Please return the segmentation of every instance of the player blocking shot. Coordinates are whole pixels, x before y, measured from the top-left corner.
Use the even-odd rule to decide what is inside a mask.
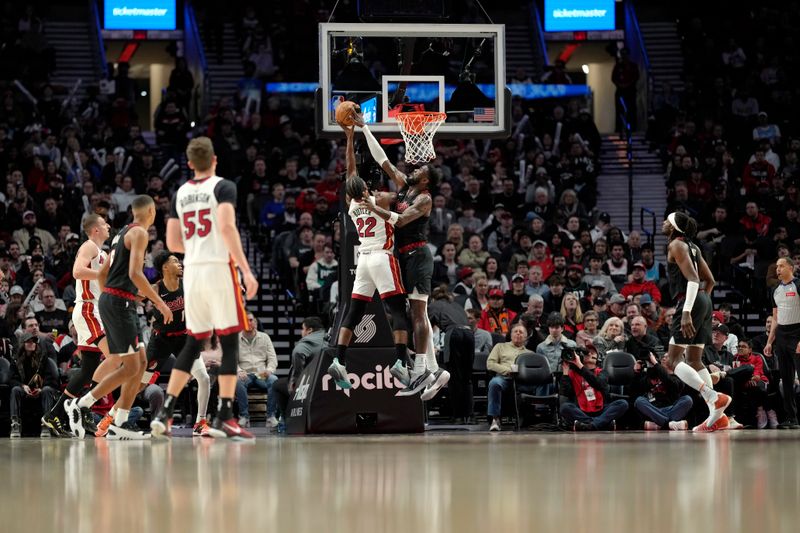
[[[190,372],[194,363],[199,357],[203,342],[216,332],[222,349],[222,359],[219,369],[219,401],[217,414],[207,435],[218,438],[252,439],[254,435],[239,426],[233,414],[233,406],[237,377],[239,333],[246,326],[246,313],[237,268],[242,272],[248,300],[256,295],[258,284],[245,257],[236,223],[236,187],[233,182],[216,175],[217,160],[211,140],[205,136],[191,140],[186,151],[189,167],[194,173],[193,178],[179,188],[174,200],[167,226],[167,247],[174,253],[184,253],[184,301],[187,335],[186,341],[175,363],[167,389],[167,397],[162,408],[151,423],[152,435],[157,436],[170,436],[174,408],[177,399],[191,376]]]
[[[356,115],[356,122],[361,128],[372,156],[397,187],[399,192],[376,195],[376,199],[386,196],[395,203],[396,225],[396,249],[399,260],[402,278],[410,305],[415,347],[418,353],[411,373],[418,380],[428,381],[425,371],[433,373],[434,380],[426,387],[421,396],[422,401],[432,399],[449,380],[451,374],[438,366],[432,339],[432,329],[427,312],[427,302],[431,292],[433,269],[433,257],[428,244],[429,223],[432,204],[430,189],[437,186],[441,178],[440,171],[428,163],[417,169],[408,177],[391,163],[378,142],[360,116]],[[383,219],[390,220],[392,213],[378,204],[367,200],[364,204]],[[403,375],[396,377],[414,389],[418,383]]]
[[[701,360],[704,346],[711,342],[711,314],[713,309],[710,296],[715,284],[714,278],[698,246],[693,242],[697,229],[695,220],[683,213],[676,212],[669,215],[662,225],[662,233],[669,238],[667,260],[670,289],[677,302],[675,315],[672,324],[668,354],[674,373],[682,382],[698,391],[708,406],[710,416],[703,422],[694,428],[694,432],[707,432],[730,428],[730,422],[724,412],[731,402],[731,397],[714,391],[710,373]],[[700,281],[704,281],[704,288],[700,290]]]
[[[413,375],[417,388],[410,387],[406,367],[408,356],[408,322],[406,314],[406,294],[402,281],[398,262],[394,255],[394,227],[398,216],[395,212],[385,222],[363,204],[365,198],[388,207],[389,199],[384,197],[379,200],[371,196],[363,179],[357,175],[353,138],[355,128],[343,126],[347,140],[346,154],[347,174],[345,187],[348,212],[358,232],[360,243],[358,253],[359,254],[351,300],[347,312],[342,321],[337,340],[336,355],[328,371],[338,386],[344,389],[351,387],[346,368],[346,351],[352,339],[353,329],[361,319],[376,290],[390,313],[397,360],[391,371],[393,375],[404,376],[406,388],[399,395],[414,394],[434,380],[431,373],[425,370],[425,379],[415,379],[421,376]]]

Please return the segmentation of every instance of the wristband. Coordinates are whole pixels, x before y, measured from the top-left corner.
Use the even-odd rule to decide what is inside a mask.
[[[692,312],[693,308],[698,292],[699,288],[699,283],[694,281],[688,281],[687,283],[686,296],[683,308],[683,312],[684,311]]]
[[[388,221],[391,225],[395,226],[399,218],[399,214],[395,212],[391,212]]]

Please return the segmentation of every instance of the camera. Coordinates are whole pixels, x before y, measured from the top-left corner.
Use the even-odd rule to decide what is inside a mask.
[[[564,346],[561,352],[561,357],[562,361],[567,363],[571,363],[575,361],[576,357],[580,357],[581,359],[588,354],[588,351],[582,348],[577,347],[575,348]]]

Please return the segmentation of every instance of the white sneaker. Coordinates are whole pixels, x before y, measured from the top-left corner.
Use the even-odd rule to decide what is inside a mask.
[[[490,426],[489,431],[492,432],[497,432],[501,431],[501,428],[499,422],[497,418],[494,418]]]
[[[75,438],[83,439],[85,435],[85,429],[83,425],[80,407],[78,404],[78,398],[73,398],[64,401],[64,407],[69,423],[70,431]]]
[[[672,431],[684,431],[688,430],[688,423],[685,419],[680,421],[670,421],[668,424],[669,429]]]
[[[269,428],[273,428],[277,427],[279,423],[276,417],[274,416],[270,416],[266,421],[266,427]]]
[[[410,374],[410,382],[408,386],[397,394],[399,397],[415,395],[426,387],[435,382],[435,376],[427,368],[424,368],[420,371],[412,370]]]
[[[768,423],[768,419],[767,415],[762,406],[758,406],[756,414],[757,428],[760,429],[764,429]]]
[[[420,397],[421,401],[427,401],[435,397],[438,392],[449,382],[450,377],[450,373],[440,367],[433,373],[434,379],[433,383],[426,387]]]
[[[250,421],[248,417],[240,417],[238,421],[239,426],[245,428],[249,428],[250,426]]]
[[[734,430],[743,429],[744,425],[735,420],[733,416],[729,416],[729,425],[727,429],[730,430]]]
[[[661,429],[655,422],[649,421],[645,421],[644,424],[644,430],[647,431],[657,431]]]
[[[778,421],[776,412],[773,410],[769,410],[767,411],[768,423],[768,427],[771,429],[776,429],[778,426]]]

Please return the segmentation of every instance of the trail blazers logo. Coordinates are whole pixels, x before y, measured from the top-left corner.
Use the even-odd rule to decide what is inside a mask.
[[[374,314],[366,314],[355,328],[354,333],[356,337],[354,343],[368,343],[374,338],[377,332],[377,326],[374,320],[375,316]]]

